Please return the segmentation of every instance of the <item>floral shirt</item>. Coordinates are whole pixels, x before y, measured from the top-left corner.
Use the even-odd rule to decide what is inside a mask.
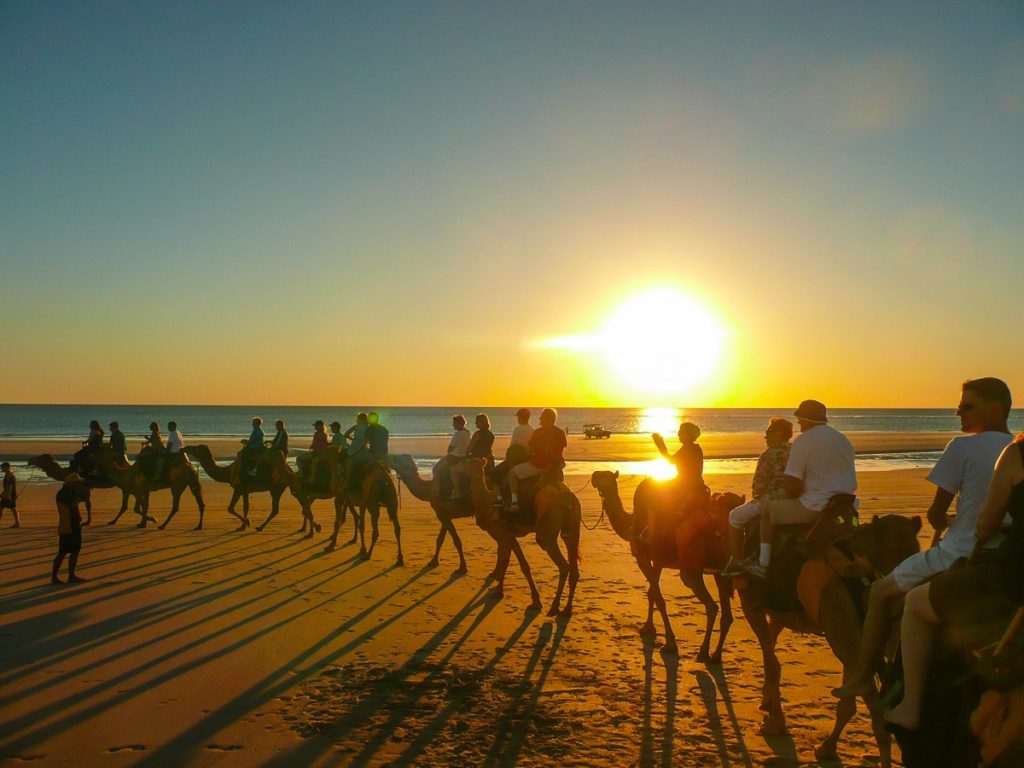
[[[790,451],[790,443],[769,448],[759,457],[752,484],[752,495],[754,499],[762,498],[779,499],[784,497],[783,482],[784,474]]]

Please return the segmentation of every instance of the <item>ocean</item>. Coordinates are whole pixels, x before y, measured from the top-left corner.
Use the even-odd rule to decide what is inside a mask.
[[[338,406],[228,406],[104,405],[0,405],[0,439],[61,438],[85,438],[90,420],[97,419],[105,427],[116,419],[129,439],[147,434],[150,421],[157,421],[165,430],[167,421],[175,420],[189,443],[203,438],[248,436],[253,416],[261,416],[269,435],[276,419],[283,419],[296,446],[312,433],[314,420],[339,421],[346,427],[353,423],[357,412],[377,410],[383,423],[394,436],[426,436],[450,434],[452,414],[463,413],[471,424],[475,413],[488,413],[495,434],[509,434],[514,426],[516,408],[468,406],[430,407]],[[600,424],[613,433],[661,433],[673,437],[681,420],[695,421],[705,433],[762,432],[771,416],[792,418],[793,407],[783,408],[559,408],[559,425],[578,435],[586,424]],[[960,423],[952,409],[843,409],[829,409],[830,423],[842,432],[958,432]],[[939,454],[931,451],[858,455],[857,466],[860,471],[932,467]],[[641,476],[653,472],[652,462],[578,462],[568,462],[567,474],[587,474],[594,469],[610,469]],[[708,459],[705,473],[752,473],[756,458]],[[1010,427],[1013,432],[1024,432],[1024,408],[1011,413]],[[428,471],[436,457],[416,457],[422,471]],[[31,474],[22,462],[13,462],[18,476]],[[535,425],[541,408],[531,408]]]

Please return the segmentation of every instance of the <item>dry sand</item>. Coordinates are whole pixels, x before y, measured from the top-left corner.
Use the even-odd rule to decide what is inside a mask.
[[[493,543],[468,520],[458,521],[471,572],[453,576],[458,559],[447,541],[437,570],[426,568],[438,527],[430,509],[404,492],[400,516],[407,565],[396,569],[394,534],[384,518],[380,542],[370,562],[356,561],[354,546],[323,553],[326,531],[312,540],[298,536],[299,507],[287,496],[280,517],[263,532],[234,533],[235,521],[224,513],[227,488],[206,482],[206,529],[194,532],[197,510],[190,498],[166,531],[134,529],[134,519],[107,526],[119,497],[112,491],[96,491],[93,526],[86,529],[79,571],[89,583],[55,588],[47,582],[57,537],[52,484],[28,486],[20,501],[24,528],[0,530],[0,760],[3,764],[179,766],[394,765],[770,766],[814,765],[812,749],[831,724],[838,665],[821,638],[785,634],[779,643],[791,736],[767,740],[757,735],[761,655],[737,605],[723,668],[693,662],[704,620],[699,604],[670,573],[663,580],[681,649],[680,657],[663,656],[657,647],[645,647],[636,632],[646,610],[644,582],[624,543],[604,522],[582,535],[583,561],[575,614],[565,621],[525,611],[528,601],[521,575],[513,567],[503,602],[488,600],[485,577],[494,563]],[[921,470],[861,474],[862,513],[923,513],[932,494]],[[867,717],[861,712],[850,724],[840,748],[844,765],[877,765]],[[553,595],[557,572],[532,540],[523,545],[545,601]],[[580,492],[586,524],[596,524],[601,506],[592,487]],[[748,490],[749,475],[709,477],[714,490]],[[253,516],[261,521],[270,505],[266,495],[254,497]],[[165,491],[151,505],[161,521],[170,505]],[[328,523],[328,504],[317,504],[318,519]],[[573,476],[567,483],[577,489],[587,478]]]

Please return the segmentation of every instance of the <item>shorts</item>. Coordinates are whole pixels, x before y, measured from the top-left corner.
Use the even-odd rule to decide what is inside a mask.
[[[80,551],[82,544],[82,537],[81,530],[79,529],[71,533],[64,534],[64,533],[59,534],[59,547],[58,554],[76,553]]]
[[[4,499],[0,499],[0,509],[7,509],[16,510],[16,500]]]
[[[760,500],[753,499],[731,510],[729,514],[729,523],[732,528],[743,529],[748,524],[759,516],[761,512]]]
[[[512,468],[511,473],[515,475],[520,480],[539,475],[544,473],[549,468],[545,467],[537,467],[529,462],[525,462]]]
[[[947,571],[958,558],[938,547],[933,547],[917,553],[905,559],[894,568],[890,575],[899,588],[905,593],[940,573]]]
[[[812,510],[803,506],[798,499],[789,498],[766,501],[765,511],[769,516],[772,525],[786,525],[811,523],[817,520],[820,514],[820,510]]]

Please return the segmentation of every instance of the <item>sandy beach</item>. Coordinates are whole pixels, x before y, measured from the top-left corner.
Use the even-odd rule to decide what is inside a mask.
[[[761,655],[738,606],[722,668],[694,663],[704,617],[697,602],[671,573],[662,579],[681,649],[679,658],[660,654],[660,644],[644,646],[636,631],[646,610],[644,582],[624,543],[600,517],[600,499],[582,476],[566,479],[580,494],[584,518],[582,572],[574,616],[556,620],[528,611],[523,578],[513,566],[502,602],[488,600],[486,576],[493,564],[493,543],[469,520],[458,521],[470,569],[466,576],[455,575],[456,552],[446,543],[438,569],[427,569],[438,525],[428,506],[404,492],[400,515],[406,566],[394,568],[395,536],[384,518],[380,542],[370,562],[357,561],[352,545],[324,553],[326,531],[311,540],[298,536],[299,506],[286,494],[281,516],[263,532],[235,533],[236,521],[224,512],[228,487],[205,482],[206,528],[193,532],[198,514],[190,498],[166,531],[134,529],[134,517],[108,527],[119,496],[113,491],[96,491],[92,526],[86,529],[79,570],[89,583],[59,588],[49,585],[49,565],[56,548],[55,485],[29,484],[19,501],[24,528],[0,530],[0,660],[0,759],[6,765],[369,765],[790,766],[816,765],[812,750],[830,726],[839,666],[822,638],[785,634],[779,643],[790,736],[767,739],[757,735]],[[884,513],[923,514],[932,492],[921,470],[861,473],[862,518]],[[840,751],[844,766],[877,765],[868,721],[862,710],[847,729]],[[557,572],[537,546],[527,539],[523,546],[545,601],[553,594]],[[639,441],[617,440],[593,444],[574,438],[571,451],[640,452]],[[713,490],[749,491],[749,475],[708,477]],[[170,505],[164,491],[153,498],[152,510],[162,522]],[[259,522],[267,515],[269,498],[254,496],[252,516]],[[317,519],[329,524],[327,503],[317,504]]]

